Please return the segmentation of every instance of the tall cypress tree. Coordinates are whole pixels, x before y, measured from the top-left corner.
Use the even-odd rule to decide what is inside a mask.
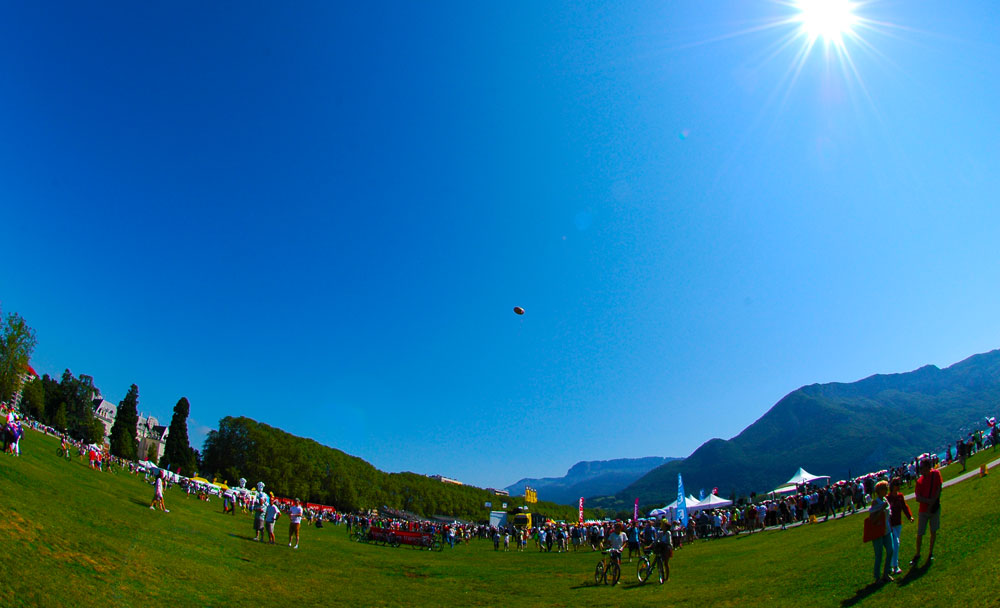
[[[113,455],[130,460],[137,460],[138,454],[137,426],[138,418],[138,385],[132,384],[125,398],[119,403],[115,419],[110,432],[110,450]]]
[[[175,406],[167,437],[163,456],[160,461],[159,466],[164,467],[170,466],[175,472],[179,466],[183,471],[194,473],[195,461],[194,452],[189,443],[186,420],[189,414],[190,406],[186,397],[182,397]]]

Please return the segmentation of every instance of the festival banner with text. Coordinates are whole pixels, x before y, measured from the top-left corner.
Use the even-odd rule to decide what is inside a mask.
[[[688,514],[686,502],[686,498],[684,491],[683,481],[680,472],[678,475],[678,488],[677,511],[677,516],[683,526],[687,527],[688,521]]]
[[[579,513],[578,517],[579,519],[579,523],[582,524],[584,520],[584,498],[580,496],[579,503]]]

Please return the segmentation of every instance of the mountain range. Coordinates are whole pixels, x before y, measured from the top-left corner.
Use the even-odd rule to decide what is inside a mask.
[[[563,477],[534,479],[530,478],[522,479],[504,488],[512,495],[523,495],[525,485],[537,490],[538,499],[563,504],[572,504],[581,497],[616,493],[629,485],[653,469],[677,458],[659,457],[632,458],[601,461],[581,461],[571,467]]]
[[[731,439],[710,439],[686,458],[664,463],[616,493],[588,497],[586,505],[620,510],[629,508],[636,497],[641,505],[658,506],[669,503],[677,497],[678,474],[682,474],[687,493],[718,487],[722,497],[770,491],[790,478],[799,466],[816,475],[830,475],[834,480],[894,466],[927,451],[941,451],[974,428],[984,426],[984,417],[996,415],[1000,398],[1000,349],[968,358],[943,370],[931,364],[907,373],[875,375],[853,383],[812,384],[790,392],[755,422]]]

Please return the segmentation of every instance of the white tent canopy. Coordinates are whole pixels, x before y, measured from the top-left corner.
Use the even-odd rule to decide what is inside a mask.
[[[797,489],[795,485],[784,485],[772,491],[773,494],[781,494],[781,495],[794,493]]]
[[[825,479],[829,480],[831,476],[819,475],[813,475],[804,470],[800,466],[794,476],[786,482],[783,486],[794,486],[798,484],[809,483],[818,479]]]
[[[676,499],[674,502],[659,509],[655,509],[648,514],[652,517],[662,517],[666,515],[672,515],[676,510],[678,506],[678,502]],[[690,495],[686,496],[686,508],[690,511],[695,506],[699,505],[700,503],[698,499]]]
[[[724,499],[714,494],[710,494],[693,506],[689,507],[689,511],[696,511],[706,509],[722,508],[733,504],[731,500]]]

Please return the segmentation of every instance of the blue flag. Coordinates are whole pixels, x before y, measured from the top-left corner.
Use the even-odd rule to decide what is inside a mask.
[[[703,487],[700,491],[699,496],[699,501],[703,501],[705,497],[705,491]]]
[[[686,497],[684,492],[683,481],[680,473],[678,475],[678,488],[677,511],[677,518],[685,528],[688,524],[688,514],[686,502]]]

